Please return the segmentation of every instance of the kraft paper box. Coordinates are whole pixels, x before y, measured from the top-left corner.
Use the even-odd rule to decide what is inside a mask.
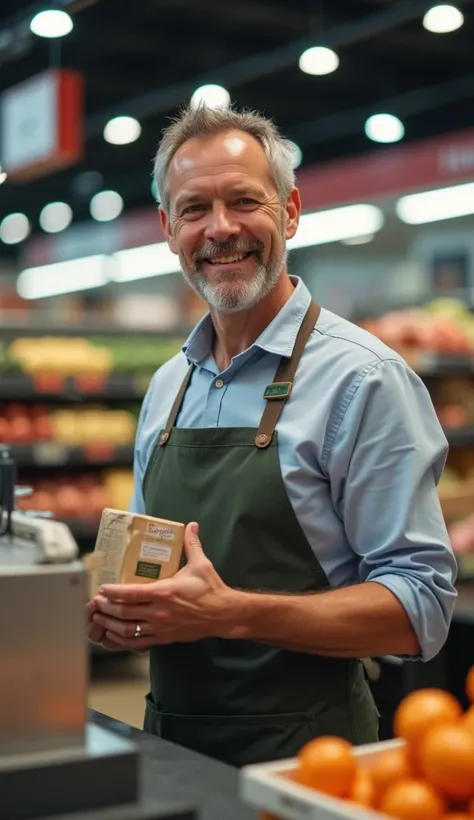
[[[93,555],[99,560],[94,562],[88,559],[92,593],[96,594],[98,587],[104,584],[113,584],[148,583],[171,577],[179,570],[184,542],[185,524],[107,508],[103,511]]]

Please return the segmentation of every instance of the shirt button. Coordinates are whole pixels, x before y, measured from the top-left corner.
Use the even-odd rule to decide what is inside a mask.
[[[224,381],[221,379],[217,379],[215,382],[215,387],[218,388],[222,388],[224,385]]]

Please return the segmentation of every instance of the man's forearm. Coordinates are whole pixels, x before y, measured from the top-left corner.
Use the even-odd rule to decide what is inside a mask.
[[[419,642],[404,609],[396,597],[385,587],[376,583],[368,582],[363,584],[312,595],[278,595],[241,592],[236,591],[229,608],[229,616],[222,637],[253,640],[291,650],[333,657],[366,657],[382,655],[399,654],[415,655],[420,651]]]

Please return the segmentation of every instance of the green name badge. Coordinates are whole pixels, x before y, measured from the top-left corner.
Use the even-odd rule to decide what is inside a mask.
[[[291,392],[292,386],[292,382],[278,382],[268,385],[266,388],[263,396],[265,400],[276,400],[287,399]]]
[[[161,565],[142,561],[138,561],[135,573],[136,576],[144,577],[156,580],[159,578],[161,570]]]

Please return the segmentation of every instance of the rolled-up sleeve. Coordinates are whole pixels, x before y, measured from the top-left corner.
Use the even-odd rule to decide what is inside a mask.
[[[385,586],[396,596],[406,611],[420,643],[422,660],[429,660],[437,654],[446,640],[455,603],[456,562],[450,544],[437,493],[437,485],[445,464],[447,452],[447,442],[437,418],[427,389],[417,375],[399,359],[374,362],[355,379],[346,393],[330,451],[327,465],[335,507],[342,519],[349,545],[360,558],[359,577],[361,582],[376,582]]]

